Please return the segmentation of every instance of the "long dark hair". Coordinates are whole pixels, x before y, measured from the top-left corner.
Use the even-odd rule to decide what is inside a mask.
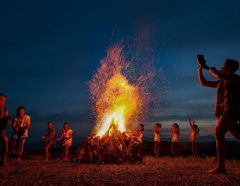
[[[25,108],[23,106],[19,106],[17,109],[17,116],[19,116],[19,113],[22,108],[25,112]]]
[[[2,93],[0,93],[0,97],[5,97],[6,99],[6,95]]]

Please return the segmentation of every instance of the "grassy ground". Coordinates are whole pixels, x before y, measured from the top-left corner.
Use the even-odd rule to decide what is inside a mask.
[[[10,167],[5,168],[0,167],[0,186],[19,185],[32,185],[36,186],[41,185],[49,185],[53,186],[62,185],[95,185],[99,186],[104,185],[152,185],[165,186],[169,185],[176,186],[174,185],[189,186],[222,186],[233,185],[235,186],[240,185],[239,181],[240,179],[240,162],[236,160],[227,160],[226,165],[228,171],[228,175],[211,175],[207,173],[207,170],[214,167],[216,163],[214,158],[195,158],[191,157],[181,158],[174,158],[166,157],[154,158],[146,155],[142,164],[136,164],[132,165],[128,164],[122,164],[118,165],[114,164],[106,165],[84,164],[65,162],[60,159],[57,159],[45,162],[41,159],[44,157],[34,157],[21,160],[23,161],[18,162],[14,159],[10,159],[9,162]]]

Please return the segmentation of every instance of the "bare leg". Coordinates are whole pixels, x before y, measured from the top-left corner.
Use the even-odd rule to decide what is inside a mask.
[[[198,157],[197,146],[196,145],[196,141],[194,139],[192,142],[192,149],[194,157]]]
[[[66,145],[65,148],[65,154],[64,161],[67,161],[68,160],[68,156],[69,150],[70,145]]]
[[[141,158],[142,156],[143,147],[143,143],[139,143],[138,146],[138,155],[137,153],[138,158]]]
[[[159,155],[160,157],[161,147],[161,142],[159,142]]]
[[[18,153],[18,157],[17,159],[19,162],[22,155],[24,149],[25,139],[23,138],[18,139],[20,140]]]
[[[159,142],[156,142],[156,157],[159,157]]]
[[[8,149],[8,138],[9,137],[6,136],[2,137],[2,157],[3,165],[4,167],[8,167],[7,161]]]
[[[171,149],[173,156],[175,156],[174,146],[174,142],[172,142]]]
[[[217,166],[215,169],[209,170],[209,173],[226,173],[225,166],[225,153],[226,147],[224,135],[225,137],[225,135],[228,131],[231,125],[232,127],[233,123],[235,123],[236,120],[233,118],[224,116],[220,116],[220,117],[214,131],[216,142],[216,146],[218,161]]]
[[[178,142],[172,142],[172,146],[171,149],[174,157],[176,157],[178,154],[179,149],[178,144]]]
[[[47,144],[45,147],[45,161],[48,161],[50,157],[49,149],[51,146],[51,144]]]
[[[154,152],[154,156],[157,157],[158,157],[158,152],[157,145],[157,141],[154,141],[154,150],[153,148]]]
[[[12,148],[12,154],[15,154],[16,152],[16,145],[17,139],[13,138],[12,141],[12,145],[13,143]]]

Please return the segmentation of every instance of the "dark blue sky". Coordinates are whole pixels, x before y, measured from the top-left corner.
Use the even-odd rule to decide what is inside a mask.
[[[11,116],[15,115],[16,108],[21,105],[25,106],[27,114],[31,115],[32,119],[29,141],[39,140],[41,135],[45,133],[47,121],[52,120],[60,135],[63,122],[69,122],[70,126],[74,131],[74,136],[84,137],[89,134],[94,124],[90,111],[90,102],[87,82],[91,80],[93,74],[99,66],[99,61],[106,55],[105,51],[107,47],[126,37],[136,38],[142,47],[152,48],[157,55],[155,63],[156,68],[163,68],[171,92],[168,96],[168,103],[163,106],[164,114],[154,115],[154,122],[161,122],[163,126],[163,136],[168,137],[170,126],[174,121],[180,124],[182,135],[187,137],[189,133],[187,119],[190,115],[198,124],[202,135],[212,134],[216,119],[213,115],[213,110],[216,90],[199,86],[197,78],[197,64],[194,59],[198,53],[204,54],[208,64],[220,68],[227,56],[240,61],[240,1],[236,0],[223,1],[207,0],[196,1],[188,0],[181,1],[175,0],[148,0],[90,1],[86,2],[76,1],[6,1],[2,0],[0,4],[0,55],[1,69],[0,92],[7,94],[7,105]],[[151,137],[153,135],[151,130],[152,122],[145,121],[147,130],[145,134]],[[211,78],[206,71],[206,77]]]

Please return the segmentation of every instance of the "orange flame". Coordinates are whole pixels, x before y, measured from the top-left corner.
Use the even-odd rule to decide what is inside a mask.
[[[96,124],[93,130],[93,134],[97,136],[101,136],[105,134],[108,130],[111,124],[115,125],[119,131],[123,132],[128,131],[132,124],[135,124],[141,119],[145,116],[145,111],[146,107],[149,102],[149,94],[146,87],[142,84],[147,83],[149,79],[152,79],[155,74],[150,71],[146,67],[146,73],[141,73],[138,78],[135,72],[134,62],[126,59],[126,55],[124,55],[124,46],[121,42],[111,47],[107,52],[107,57],[100,61],[101,65],[98,69],[96,75],[95,73],[93,77],[89,84],[92,102],[93,102],[93,109],[96,119]]]
[[[102,118],[101,124],[97,132],[97,136],[102,136],[108,129],[111,123],[114,123],[117,127],[119,131],[124,132],[125,132],[129,123],[129,122],[133,116],[133,115],[137,114],[139,108],[140,110],[141,108],[141,101],[140,97],[138,93],[138,88],[133,86],[129,84],[128,80],[119,72],[119,73],[113,75],[113,77],[107,82],[105,91],[102,95],[101,100],[98,100],[97,105],[98,103],[97,107],[98,113],[100,118]],[[104,111],[101,112],[102,108]],[[105,105],[105,108],[102,107]]]

